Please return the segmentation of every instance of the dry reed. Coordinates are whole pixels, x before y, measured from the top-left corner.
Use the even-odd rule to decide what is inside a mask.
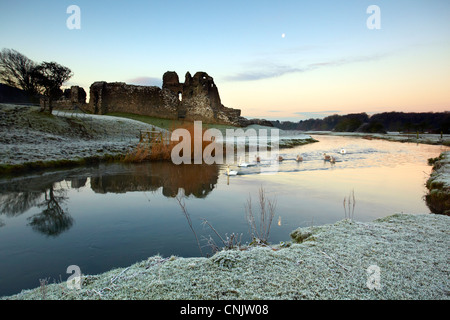
[[[171,141],[170,136],[175,129],[184,129],[188,131],[190,138],[191,160],[196,157],[194,145],[196,140],[200,138],[202,142],[201,145],[201,149],[202,155],[205,147],[214,142],[208,141],[203,141],[203,136],[207,128],[202,129],[201,137],[195,137],[194,132],[194,123],[188,123],[177,127],[173,127],[168,133],[161,133],[160,139],[151,138],[140,141],[134,150],[128,152],[122,160],[124,162],[131,162],[135,163],[147,161],[167,161],[171,160],[173,148],[181,141]]]
[[[348,220],[352,221],[354,217],[354,210],[356,202],[355,199],[354,190],[352,190],[349,195],[347,199],[347,197],[344,197],[343,204],[344,209],[345,219],[350,219]]]
[[[259,218],[259,224],[253,212],[251,196],[250,195],[245,206],[247,221],[250,229],[250,233],[253,239],[251,244],[268,244],[268,240],[271,226],[273,218],[275,214],[276,200],[272,199],[267,199],[265,191],[262,187],[259,189],[259,193],[258,197],[260,209]]]

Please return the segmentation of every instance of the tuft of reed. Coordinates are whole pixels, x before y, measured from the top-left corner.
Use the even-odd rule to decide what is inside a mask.
[[[353,221],[354,215],[354,211],[356,202],[354,192],[354,190],[352,190],[349,195],[348,197],[344,197],[343,203],[345,218],[351,221]]]
[[[184,129],[188,131],[190,138],[191,160],[196,156],[194,147],[195,139],[201,139],[202,143],[201,151],[202,153],[207,146],[214,142],[208,141],[203,141],[203,136],[207,128],[202,128],[201,137],[195,137],[194,132],[194,123],[188,123],[172,128],[169,132],[162,134],[160,140],[144,140],[139,142],[135,149],[125,155],[125,157],[121,160],[124,162],[132,162],[137,163],[147,161],[167,161],[171,160],[172,150],[180,141],[171,141],[170,136],[175,129]]]
[[[182,211],[186,218],[190,228],[194,235],[196,239],[198,247],[200,251],[201,255],[203,255],[198,237],[193,227],[191,219],[186,207],[184,200],[181,196],[177,195],[175,198],[177,201]]]
[[[275,214],[276,202],[274,199],[269,199],[266,197],[265,190],[261,187],[259,190],[259,196],[258,198],[260,210],[257,218],[253,212],[251,197],[247,200],[246,209],[247,220],[252,241],[249,245],[251,246],[258,245],[268,245],[268,242],[271,225]],[[221,245],[220,247],[212,237],[203,237],[206,242],[206,246],[212,250],[213,254],[221,250],[230,250],[235,249],[242,250],[242,238],[243,234],[236,233],[226,234],[223,236],[215,229],[209,221],[203,218],[202,220],[202,224],[209,227],[220,241]],[[176,199],[180,207],[188,222],[189,226],[195,237],[201,254],[203,255],[196,232],[195,231],[188,211],[182,197],[177,196]]]
[[[258,200],[260,209],[259,214],[259,218],[256,217],[253,211],[252,204],[252,200],[250,195],[245,205],[246,216],[249,227],[249,231],[252,237],[252,242],[249,244],[268,244],[269,235],[272,222],[273,218],[275,214],[276,204],[276,199],[267,199],[265,190],[261,187],[260,187],[258,196]]]
[[[239,249],[241,248],[242,238],[242,234],[233,233],[229,235],[227,234],[223,237],[219,234],[217,230],[205,219],[202,219],[204,225],[207,225],[216,235],[220,240],[222,243],[222,249],[228,250],[235,249]],[[211,236],[208,237],[210,238],[205,238],[207,243],[207,246],[210,247],[213,253],[220,251],[220,247],[219,247]]]

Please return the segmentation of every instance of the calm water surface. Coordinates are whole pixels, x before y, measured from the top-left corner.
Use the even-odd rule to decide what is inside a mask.
[[[164,256],[176,255],[187,257],[211,254],[205,239],[211,236],[220,244],[213,231],[201,222],[204,218],[221,234],[242,233],[242,243],[250,241],[244,205],[251,196],[256,213],[259,187],[264,188],[268,197],[276,200],[276,211],[270,234],[270,242],[289,241],[289,233],[297,227],[333,223],[344,218],[343,200],[353,189],[356,200],[354,219],[360,221],[367,221],[400,212],[418,214],[430,212],[423,198],[426,193],[425,182],[431,171],[426,159],[438,156],[447,147],[362,139],[357,137],[316,136],[320,142],[279,151],[285,159],[275,171],[260,170],[266,165],[264,159],[259,166],[244,168],[232,167],[240,173],[227,178],[225,166],[186,165],[178,166],[168,163],[155,163],[132,165],[112,164],[41,173],[13,179],[0,179],[0,296],[18,293],[23,289],[39,287],[39,279],[47,278],[51,282],[65,282],[70,275],[65,273],[68,265],[78,265],[83,274],[96,274],[118,267],[124,267],[156,254]],[[184,201],[194,231],[200,241],[201,251],[187,219],[174,196],[185,195]],[[322,161],[324,152],[336,156],[336,164]],[[299,164],[294,160],[298,153],[305,159]],[[339,154],[340,148],[345,148],[346,154]]]

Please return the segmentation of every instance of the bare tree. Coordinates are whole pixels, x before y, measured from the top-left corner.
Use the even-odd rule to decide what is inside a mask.
[[[41,86],[42,93],[48,98],[49,112],[52,113],[52,100],[57,99],[62,95],[62,91],[60,88],[64,82],[70,79],[74,75],[70,69],[55,62],[43,62],[34,69],[34,74],[38,84]],[[45,111],[45,103],[44,106],[41,111]]]
[[[57,99],[62,95],[62,90],[59,88],[74,75],[70,69],[55,62],[43,62],[39,65],[16,50],[10,49],[3,49],[0,53],[0,81],[6,84],[23,90],[31,97],[35,97],[39,94],[43,94],[48,99],[49,111],[52,112],[52,100]],[[45,103],[44,107],[41,111],[45,111]]]
[[[36,63],[22,54],[12,49],[3,49],[0,53],[0,81],[13,87],[21,89],[31,96],[35,96],[39,91],[35,76]]]

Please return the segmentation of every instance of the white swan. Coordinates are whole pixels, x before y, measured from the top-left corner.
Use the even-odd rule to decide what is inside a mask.
[[[239,159],[240,161],[238,165],[240,167],[246,167],[255,165],[256,164],[247,163],[242,161],[240,157]]]
[[[233,176],[237,175],[238,172],[233,170],[230,171],[230,167],[231,166],[227,165],[227,170],[226,175],[229,176]]]
[[[240,167],[248,167],[250,164],[249,163],[241,162],[237,165]]]

